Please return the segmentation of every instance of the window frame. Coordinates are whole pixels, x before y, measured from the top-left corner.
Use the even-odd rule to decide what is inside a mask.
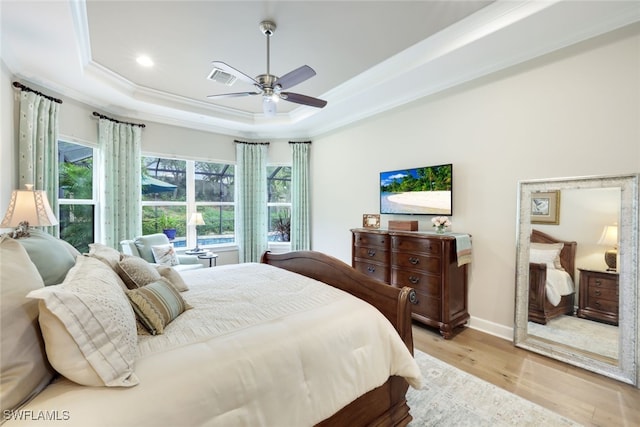
[[[185,201],[165,201],[161,200],[155,201],[141,201],[142,208],[152,206],[164,207],[179,206],[184,206],[186,213],[185,223],[186,221],[185,250],[196,247],[196,236],[201,236],[201,234],[196,232],[196,225],[188,225],[188,221],[192,214],[198,212],[198,207],[227,207],[232,206],[235,212],[236,197],[234,189],[233,202],[205,201],[196,201],[196,191],[195,186],[197,171],[196,173],[195,163],[209,163],[225,165],[233,167],[234,187],[235,189],[235,177],[236,165],[234,162],[204,159],[190,159],[166,156],[159,154],[152,154],[142,153],[142,158],[150,158],[185,161],[185,178],[186,188]],[[218,250],[226,247],[237,248],[235,224],[235,217],[234,220],[234,233],[229,237],[234,237],[232,242],[197,245],[201,248]]]
[[[62,191],[58,182],[58,203],[56,215],[60,220],[60,206],[83,205],[93,206],[93,229],[94,241],[99,241],[102,231],[100,192],[100,180],[101,172],[100,151],[97,143],[93,143],[88,141],[84,141],[62,135],[58,135],[57,142],[58,167],[57,174],[60,175],[60,168],[61,160],[59,156],[59,146],[61,142],[76,145],[92,149],[92,199],[69,199],[61,197]],[[60,226],[60,231],[62,233],[62,227]]]

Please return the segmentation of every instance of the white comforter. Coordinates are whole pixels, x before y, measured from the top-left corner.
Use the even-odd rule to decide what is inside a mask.
[[[553,306],[557,306],[560,302],[562,296],[569,295],[575,292],[573,281],[570,276],[566,271],[547,268],[546,273],[547,274],[546,279],[545,287],[547,298]]]
[[[419,368],[390,323],[372,306],[341,291],[308,278],[264,264],[245,264],[188,271],[181,273],[191,288],[182,295],[194,308],[182,314],[167,327],[164,335],[139,337],[139,348],[135,368],[140,384],[131,388],[104,388],[79,386],[63,378],[57,380],[23,408],[30,417],[57,417],[66,421],[55,423],[66,426],[301,426],[312,425],[328,417],[357,397],[384,383],[389,375],[404,376],[412,386],[419,387],[421,380]],[[12,419],[4,426],[23,425]],[[32,424],[44,425],[40,419]]]

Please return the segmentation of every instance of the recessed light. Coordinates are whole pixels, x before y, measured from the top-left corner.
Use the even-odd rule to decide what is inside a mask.
[[[146,67],[152,67],[154,64],[151,58],[145,55],[141,55],[136,58],[136,62],[140,65]]]

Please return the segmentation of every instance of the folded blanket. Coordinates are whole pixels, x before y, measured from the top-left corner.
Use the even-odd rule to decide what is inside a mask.
[[[471,261],[472,250],[471,245],[471,237],[469,234],[457,233],[452,233],[456,240],[457,261],[459,266],[472,262]]]

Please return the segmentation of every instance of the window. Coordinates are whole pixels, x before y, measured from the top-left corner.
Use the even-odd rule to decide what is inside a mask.
[[[290,242],[291,198],[291,166],[267,166],[267,172],[268,198],[268,222],[269,232],[268,240],[278,242]]]
[[[153,157],[143,157],[142,180],[142,188],[143,234],[163,232],[168,235],[176,247],[196,247],[196,226],[189,226],[186,219],[196,212],[202,213],[205,224],[197,226],[197,246],[205,246],[235,242],[234,231],[234,169],[234,165],[227,164],[168,159]]]
[[[80,144],[63,141],[58,141],[59,209],[60,237],[72,245],[81,252],[88,252],[90,243],[94,242],[98,224],[96,220],[97,205],[96,192],[94,187],[95,171],[93,166],[94,156],[94,148]]]

